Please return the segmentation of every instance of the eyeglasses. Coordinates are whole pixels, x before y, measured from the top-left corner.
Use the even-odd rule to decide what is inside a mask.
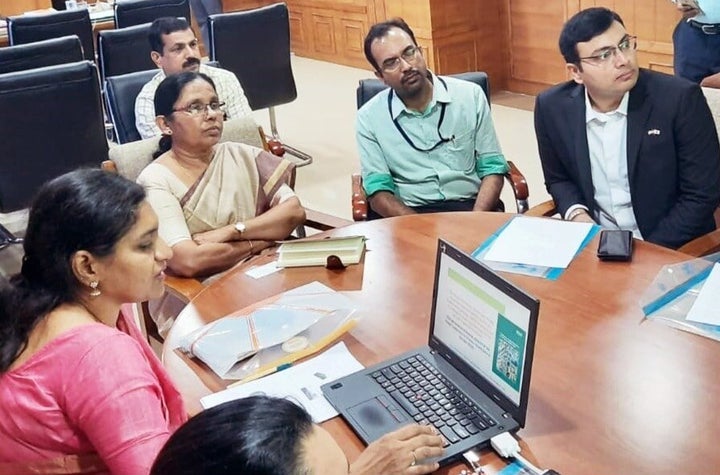
[[[580,58],[580,60],[585,61],[600,67],[605,67],[610,65],[619,52],[625,54],[636,51],[637,45],[637,36],[627,36],[615,47],[609,47],[605,48],[599,53],[595,55]]]
[[[184,107],[176,109],[173,109],[173,112],[185,112],[193,117],[205,116],[209,110],[216,112],[223,112],[223,107],[225,106],[225,102],[214,101],[207,104],[199,102],[194,102]]]
[[[399,69],[401,65],[401,59],[410,64],[414,64],[418,58],[421,53],[421,48],[418,46],[412,45],[409,46],[402,52],[400,57],[396,57],[387,59],[382,63],[381,67],[382,71],[387,72],[393,72]]]

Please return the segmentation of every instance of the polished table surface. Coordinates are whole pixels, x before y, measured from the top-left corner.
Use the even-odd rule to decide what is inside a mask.
[[[643,318],[638,300],[663,265],[689,259],[687,255],[639,241],[631,263],[600,262],[595,256],[597,237],[576,258],[557,281],[512,274],[502,274],[541,300],[526,427],[518,432],[524,454],[543,468],[554,468],[562,474],[720,474],[720,416],[717,408],[720,395],[720,344]],[[257,280],[245,275],[241,267],[208,286],[180,315],[170,333],[163,351],[164,363],[185,396],[190,412],[198,411],[198,398],[222,386],[196,364],[193,371],[173,350],[179,338],[204,323],[288,289],[317,279],[353,299],[364,314],[358,326],[342,339],[359,361],[367,366],[427,342],[437,238],[442,237],[470,253],[512,215],[495,213],[449,213],[403,217],[359,223],[329,232],[334,235],[365,235],[368,239],[364,262],[340,272],[319,268],[286,269]],[[353,459],[363,446],[339,416],[324,424]],[[490,474],[503,465],[487,451],[482,463]],[[463,468],[458,464],[438,472],[456,475]]]

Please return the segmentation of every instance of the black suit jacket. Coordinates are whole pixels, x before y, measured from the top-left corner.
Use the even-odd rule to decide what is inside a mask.
[[[695,238],[715,229],[713,214],[720,201],[720,148],[712,116],[700,88],[694,83],[664,74],[641,69],[638,80],[629,95],[627,123],[627,147],[628,177],[632,203],[638,227],[645,240],[668,247],[676,248]],[[587,139],[584,86],[571,81],[553,87],[537,96],[535,110],[535,127],[546,186],[562,216],[572,204],[584,204],[592,213],[596,208]]]

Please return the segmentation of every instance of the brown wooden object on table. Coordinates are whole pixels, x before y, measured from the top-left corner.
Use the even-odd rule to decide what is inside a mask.
[[[519,432],[523,452],[541,467],[553,468],[563,474],[625,474],[716,473],[720,463],[720,453],[715,446],[720,433],[717,399],[720,395],[720,346],[718,342],[645,320],[638,300],[663,266],[688,259],[687,255],[637,240],[632,263],[600,262],[595,255],[597,237],[578,255],[557,281],[512,274],[502,274],[541,300],[527,426]],[[338,274],[320,267],[288,269],[255,280],[238,268],[204,289],[179,316],[163,348],[164,363],[193,412],[198,410],[198,398],[211,391],[174,351],[179,338],[205,323],[289,289],[316,280],[342,292],[356,303],[363,316],[356,327],[342,338],[355,357],[367,366],[427,342],[437,240],[439,236],[470,252],[511,217],[500,213],[439,213],[367,221],[331,231],[330,236],[365,235],[368,239],[364,261]],[[362,450],[362,444],[340,417],[322,424],[338,439],[351,460]],[[490,475],[503,466],[496,456],[486,453],[482,463]],[[442,469],[438,473],[457,475],[463,467],[456,465]]]

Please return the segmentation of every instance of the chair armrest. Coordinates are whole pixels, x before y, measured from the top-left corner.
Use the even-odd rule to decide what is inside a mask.
[[[367,220],[368,208],[367,198],[362,185],[362,178],[360,174],[352,174],[351,178],[352,188],[352,196],[351,201],[353,217],[353,221],[363,221]]]
[[[278,139],[271,137],[268,139],[262,127],[258,125],[258,129],[264,150],[269,152],[274,155],[282,157],[285,153],[285,149],[282,143]]]
[[[553,216],[558,213],[553,200],[549,200],[544,202],[529,209],[525,214],[528,216],[545,217],[549,217]]]
[[[185,302],[189,302],[206,287],[198,280],[193,278],[186,278],[167,275],[165,279],[165,287],[167,291]]]
[[[515,165],[512,161],[508,161],[508,163],[510,170],[505,176],[508,182],[512,187],[516,203],[518,213],[525,213],[528,209],[529,205],[528,202],[529,192],[527,182],[523,174]]]
[[[679,248],[678,251],[695,257],[701,257],[720,251],[720,229],[716,229],[689,242]]]
[[[101,168],[102,170],[114,173],[118,173],[117,167],[114,161],[112,160],[103,160],[101,164]]]
[[[322,231],[342,227],[353,223],[351,221],[318,211],[306,208],[305,207],[306,217],[305,226]]]

